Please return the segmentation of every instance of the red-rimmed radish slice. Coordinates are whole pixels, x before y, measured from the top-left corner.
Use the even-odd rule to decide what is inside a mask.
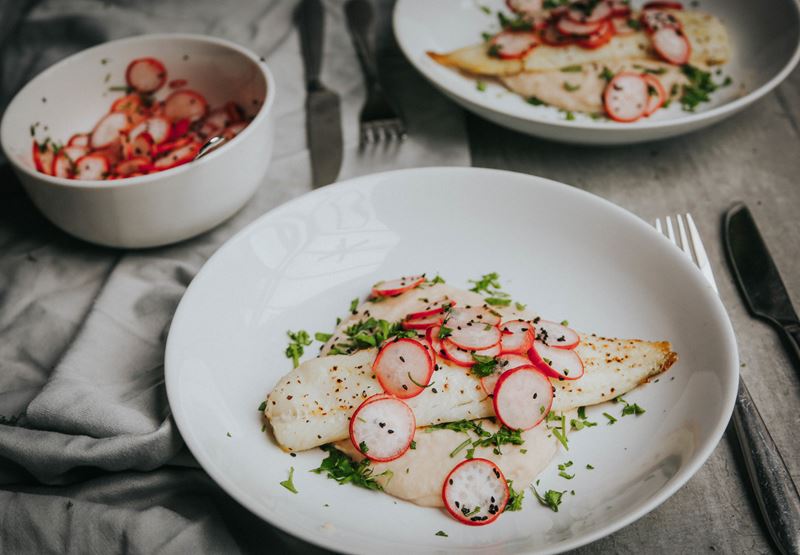
[[[247,122],[238,122],[232,124],[227,127],[222,131],[222,135],[227,139],[231,139],[243,131],[247,126]]]
[[[81,157],[75,163],[76,172],[75,177],[82,180],[101,180],[107,178],[110,172],[110,164],[108,158],[100,154],[91,153]]]
[[[539,424],[546,416],[550,409],[553,398],[553,386],[545,375],[532,365],[518,367],[503,373],[497,381],[494,389],[493,400],[493,405],[496,416],[506,427],[516,430],[528,430]]]
[[[575,42],[574,38],[563,34],[559,32],[555,25],[550,25],[541,32],[540,36],[543,43],[552,46],[563,46],[571,44]]]
[[[683,5],[681,2],[663,1],[652,1],[644,4],[642,8],[643,10],[654,9],[662,9],[679,10],[683,10]]]
[[[169,169],[186,163],[193,160],[201,148],[202,144],[198,142],[193,141],[185,145],[175,149],[160,158],[156,159],[153,164],[154,169],[161,170]]]
[[[525,354],[531,347],[535,336],[533,323],[522,320],[512,320],[501,324],[500,327],[502,333],[501,342],[501,352],[504,354]]]
[[[458,521],[471,526],[477,526],[489,524],[498,518],[507,505],[509,497],[509,490],[505,476],[494,463],[486,459],[475,458],[463,461],[454,467],[445,479],[442,489],[442,497],[445,508]]]
[[[232,121],[229,114],[225,108],[218,108],[211,111],[204,120],[200,132],[206,135],[211,135],[227,127]]]
[[[155,146],[155,151],[157,156],[158,155],[175,150],[176,150],[192,143],[193,139],[190,137],[183,137],[172,141],[165,142]]]
[[[162,87],[166,81],[167,75],[166,69],[160,61],[154,58],[147,57],[133,60],[128,66],[126,70],[126,81],[129,86],[138,91],[144,93],[150,93],[154,92]]]
[[[417,276],[408,276],[381,282],[375,285],[372,289],[372,296],[393,296],[398,295],[415,288],[425,281],[424,275],[419,275]]]
[[[643,74],[643,77],[648,86],[648,104],[645,112],[645,116],[649,116],[660,108],[665,102],[667,98],[667,94],[660,80],[652,74]]]
[[[435,314],[422,318],[407,319],[402,322],[403,329],[412,330],[426,330],[433,326],[442,325],[443,316],[440,314]]]
[[[442,348],[447,359],[459,366],[466,367],[472,367],[475,363],[474,355],[493,357],[500,355],[500,343],[497,344],[487,349],[477,350],[469,350],[459,347],[448,339],[441,341]]]
[[[562,17],[556,24],[556,29],[561,33],[565,35],[582,37],[591,35],[601,29],[603,22],[580,23],[566,17]]]
[[[140,157],[122,161],[115,165],[114,169],[114,173],[123,177],[128,177],[149,171],[152,167],[152,161],[146,157]]]
[[[422,342],[411,338],[401,338],[388,341],[381,348],[373,364],[372,368],[378,381],[385,392],[402,399],[410,398],[420,394],[429,384],[433,371],[434,362],[430,352]]]
[[[178,79],[171,80],[168,84],[169,88],[174,89],[182,88],[188,84],[187,80],[182,78],[178,78]]]
[[[126,142],[123,149],[124,158],[152,157],[155,153],[153,138],[147,131],[140,133],[132,140]]]
[[[515,31],[507,30],[501,32],[493,37],[490,42],[490,47],[497,55],[500,59],[518,59],[523,57],[536,46],[539,44],[539,38],[536,32],[530,31]]]
[[[140,95],[135,93],[133,93],[121,97],[115,100],[112,104],[109,111],[112,112],[118,112],[133,113],[139,110],[142,105],[142,101]]]
[[[621,16],[619,17],[615,17],[610,20],[615,34],[623,36],[632,34],[637,31],[628,23],[632,20],[627,16]]]
[[[447,355],[442,346],[442,340],[438,337],[442,326],[434,326],[426,329],[426,340],[431,349],[437,357],[447,358]]]
[[[620,72],[608,84],[604,92],[604,106],[609,117],[620,122],[633,122],[643,116],[647,106],[648,99],[646,83],[639,73]]]
[[[506,4],[510,10],[521,15],[532,16],[539,16],[543,10],[544,0],[506,0]]]
[[[169,134],[167,138],[168,141],[174,141],[183,138],[189,130],[191,123],[189,119],[185,118],[176,121],[172,123]]]
[[[612,16],[613,10],[610,3],[603,1],[597,2],[574,2],[565,15],[571,20],[578,23],[591,23],[603,21]]]
[[[500,376],[504,373],[515,368],[522,366],[530,366],[531,362],[527,355],[511,354],[504,354],[497,357],[497,364],[495,372],[488,376],[481,377],[481,384],[488,395],[493,395],[496,383]]]
[[[488,349],[499,344],[501,337],[501,331],[495,326],[477,322],[473,323],[469,323],[455,328],[451,328],[451,334],[448,339],[456,346],[466,350],[481,350]],[[444,327],[449,327],[446,323]]]
[[[680,65],[687,63],[691,55],[691,44],[681,29],[670,27],[664,27],[654,32],[651,37],[654,49],[662,59],[671,64]]]
[[[229,121],[228,125],[235,123],[244,121],[246,117],[246,113],[243,107],[234,101],[228,101],[223,108],[228,115]]]
[[[87,149],[83,147],[72,146],[67,146],[60,150],[53,162],[52,175],[64,178],[71,178],[75,176],[76,161],[87,153]]]
[[[46,141],[45,143],[38,143],[34,140],[32,143],[32,157],[36,170],[47,175],[52,175],[53,164],[55,156],[54,149],[50,141]]]
[[[535,339],[551,347],[562,349],[574,349],[580,342],[580,336],[576,331],[562,324],[555,322],[541,319],[535,322]]]
[[[119,138],[120,132],[125,130],[129,124],[128,118],[124,112],[112,112],[102,118],[95,127],[91,134],[90,142],[91,148],[96,149],[107,147]]]
[[[164,117],[157,116],[148,118],[140,123],[130,130],[129,137],[132,141],[140,134],[146,132],[150,134],[155,144],[163,143],[169,136],[172,124]]]
[[[386,462],[399,458],[408,450],[413,439],[416,427],[415,418],[413,412],[407,404],[401,400],[385,394],[377,394],[366,399],[356,410],[351,417],[349,430],[351,442],[357,450],[369,459],[378,462]]]
[[[442,314],[446,308],[454,307],[457,304],[453,300],[447,298],[437,301],[427,306],[424,310],[416,312],[410,313],[406,316],[406,320],[411,320],[425,318],[433,315]]]
[[[641,12],[640,21],[648,32],[653,33],[664,28],[682,28],[681,22],[671,14],[658,10],[650,9]]]
[[[448,327],[454,328],[471,323],[487,324],[493,326],[500,324],[501,319],[500,315],[495,311],[484,306],[474,307],[476,306],[465,306],[463,307],[456,307],[449,311],[446,321]]]
[[[67,146],[73,147],[89,147],[89,134],[85,133],[79,133],[71,136],[68,141]]]
[[[179,90],[168,96],[164,103],[164,115],[169,119],[173,121],[184,119],[193,122],[202,118],[207,114],[208,106],[206,99],[198,92],[191,90]]]
[[[539,341],[535,341],[533,347],[528,353],[531,362],[540,370],[550,377],[567,380],[574,380],[580,378],[584,373],[584,365],[579,355],[573,350],[555,348],[547,345]]]
[[[608,43],[614,37],[614,29],[612,24],[608,21],[603,21],[599,29],[594,33],[579,41],[577,44],[583,48],[590,49],[596,49]]]
[[[628,1],[624,0],[611,0],[610,5],[612,9],[612,16],[626,16],[631,13],[631,9]]]

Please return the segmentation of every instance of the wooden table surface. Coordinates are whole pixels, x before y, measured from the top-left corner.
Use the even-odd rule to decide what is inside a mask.
[[[718,125],[690,135],[642,145],[607,148],[567,146],[529,137],[500,127],[472,115],[467,117],[473,166],[511,170],[549,178],[584,189],[624,207],[649,222],[669,214],[691,212],[705,242],[723,302],[730,315],[738,341],[742,375],[796,483],[800,483],[800,376],[793,368],[775,332],[765,324],[750,317],[739,294],[726,261],[721,240],[722,215],[737,200],[748,204],[796,305],[800,307],[800,83],[800,71],[795,71],[778,89],[747,110]],[[606,538],[579,549],[575,553],[769,553],[774,552],[754,500],[732,426],[702,469],[666,503],[635,523]]]

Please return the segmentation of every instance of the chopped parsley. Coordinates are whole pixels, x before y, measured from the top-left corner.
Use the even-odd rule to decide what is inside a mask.
[[[526,102],[534,106],[546,106],[547,104],[536,96],[531,96],[526,99]]]
[[[304,330],[300,330],[296,332],[288,331],[287,332],[290,342],[285,351],[286,357],[292,359],[294,368],[298,367],[300,358],[304,353],[304,346],[311,345],[312,341],[308,333]]]
[[[575,116],[573,112],[569,110],[560,110],[565,114],[565,118],[567,121],[571,121],[575,120]]]
[[[515,302],[515,308],[520,311],[522,311],[526,309],[527,306],[528,305],[517,302]]]
[[[478,80],[476,83],[476,89],[481,92],[485,92],[486,90],[486,82],[482,81],[483,80]]]
[[[632,404],[626,402],[622,410],[621,415],[624,416],[630,415],[634,415],[638,416],[645,413],[647,411],[642,408],[636,403]]]
[[[357,463],[351,460],[348,456],[329,445],[326,445],[321,448],[328,453],[328,456],[324,459],[319,467],[310,471],[319,474],[326,473],[328,477],[336,481],[340,484],[351,483],[357,486],[372,490],[383,490],[382,486],[377,482],[375,478],[385,475],[391,477],[391,473],[387,471],[373,477],[373,470],[370,466],[370,460],[366,458]]]
[[[282,486],[291,492],[297,494],[298,492],[293,483],[294,467],[290,467],[289,475],[287,480],[280,482],[281,487]]]
[[[518,14],[513,17],[510,17],[499,11],[497,14],[499,22],[503,30],[521,31],[526,30],[532,30],[532,22],[528,19]]]
[[[369,318],[366,320],[362,320],[348,327],[344,332],[349,339],[345,341],[337,343],[331,348],[330,354],[350,354],[363,349],[377,347],[391,337],[416,337],[416,333],[412,330],[405,330],[400,323],[391,323],[385,320],[377,320],[373,318]]]
[[[365,441],[361,441],[358,446],[361,453],[364,454],[368,453],[369,449]]]
[[[561,325],[567,327],[569,326],[569,321],[565,319],[561,321]]]
[[[262,401],[258,408],[258,412],[262,412],[266,409],[266,405],[267,405],[266,401]]]
[[[580,85],[574,85],[570,83],[565,81],[562,86],[563,86],[564,90],[568,92],[572,92],[576,91],[580,89]]]
[[[316,332],[315,335],[315,339],[323,343],[327,342],[334,335],[332,334],[320,332]]]
[[[689,80],[689,84],[682,87],[682,93],[680,101],[685,111],[693,112],[700,103],[710,101],[709,95],[718,89],[720,86],[712,80],[712,74],[689,64],[684,64],[681,69],[683,73]]]
[[[575,476],[575,474],[568,474],[567,469],[573,465],[573,461],[568,461],[558,465],[559,476],[569,480],[573,479]]]
[[[357,308],[359,304],[359,297],[352,299],[349,308],[350,312],[354,315],[357,313]]]
[[[487,297],[489,298],[485,298],[485,302],[490,305],[495,306],[509,306],[512,302],[510,298]]]
[[[590,470],[594,470],[595,467],[590,464],[586,464],[586,469]]]
[[[457,432],[466,433],[469,437],[469,431],[474,433],[479,437],[474,440],[470,437],[453,450],[449,456],[453,457],[468,446],[472,445],[467,451],[467,459],[472,458],[476,448],[493,446],[495,454],[502,455],[500,447],[506,444],[521,445],[525,443],[520,430],[512,430],[504,426],[500,427],[497,432],[492,433],[484,429],[480,424],[473,421],[464,420],[433,425],[426,428],[426,433],[439,429],[446,429]]]
[[[572,65],[563,67],[559,70],[562,72],[580,72],[582,71],[582,67],[583,66],[575,64],[577,65]]]
[[[452,329],[442,325],[438,333],[438,338],[440,339],[444,339],[448,337],[452,334]]]
[[[434,535],[438,536],[443,537],[449,537],[447,533],[441,530],[440,530]]]
[[[641,27],[641,24],[639,20],[631,18],[630,17],[627,21],[627,25],[631,28],[638,31]]]
[[[600,75],[601,77],[607,81],[611,81],[614,77],[614,74],[608,67],[604,66],[603,70]]]
[[[490,33],[486,32],[482,32],[481,35],[484,41],[488,41],[492,39],[493,37],[494,36]]]
[[[606,412],[604,412],[603,415],[608,419],[608,423],[609,425],[613,425],[617,420],[615,417],[610,414]]]
[[[563,494],[567,492],[565,491],[548,490],[543,494],[545,495],[541,497],[533,485],[531,489],[542,506],[548,507],[555,512],[558,512],[558,508],[561,503]]]
[[[489,7],[482,5],[478,7],[481,11],[488,15],[491,14],[491,10]]]
[[[410,449],[415,450],[416,448],[416,441],[414,440],[412,440],[410,444]]]
[[[426,385],[422,384],[416,381],[411,375],[410,371],[406,373],[410,381],[415,385],[424,389],[428,387],[430,387],[436,383],[434,382],[429,383]]]
[[[484,355],[479,355],[475,353],[472,353],[472,357],[475,362],[470,369],[473,374],[478,377],[486,377],[494,373],[497,363],[496,358]]]
[[[439,275],[437,274],[431,281],[430,279],[430,283],[434,284],[441,283],[443,284],[446,283],[444,279]]]
[[[589,421],[588,420],[570,419],[570,426],[572,430],[578,431],[586,427],[593,427],[599,425],[595,422]]]
[[[522,510],[522,504],[524,497],[524,490],[517,491],[512,487],[513,481],[507,479],[507,484],[509,492],[509,498],[505,508],[503,512],[516,511]]]

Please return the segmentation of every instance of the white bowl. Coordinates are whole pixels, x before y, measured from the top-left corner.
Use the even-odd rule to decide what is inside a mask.
[[[711,13],[720,18],[727,28],[732,46],[732,60],[723,67],[723,75],[714,78],[720,82],[725,74],[733,78],[732,85],[718,90],[712,96],[711,102],[701,105],[695,113],[683,112],[679,102],[633,124],[591,119],[588,115],[575,114],[575,121],[569,121],[554,107],[529,105],[522,97],[509,92],[501,85],[488,82],[485,92],[476,89],[476,80],[434,62],[425,51],[447,52],[480,41],[481,32],[497,27],[494,12],[505,7],[503,0],[484,0],[480,2],[469,0],[398,0],[394,11],[393,24],[398,43],[409,61],[429,80],[446,95],[465,108],[497,124],[534,136],[571,143],[602,145],[629,144],[666,138],[698,130],[733,115],[771,91],[787,77],[800,60],[800,6],[797,0],[702,0],[696,9]],[[634,7],[643,4],[644,0],[632,0]],[[491,15],[483,12],[482,7],[491,8]],[[683,0],[688,9],[694,9],[688,0]]]
[[[3,150],[31,199],[47,218],[63,230],[84,240],[112,247],[139,248],[163,245],[192,237],[217,225],[237,212],[251,197],[267,172],[274,140],[273,106],[276,88],[272,75],[264,62],[249,50],[224,40],[188,34],[160,34],[141,36],[105,43],[75,54],[47,69],[32,80],[16,95],[5,112],[0,129]],[[109,91],[111,85],[124,85],[125,68],[133,58],[155,56],[166,65],[169,79],[187,79],[187,86],[204,94],[213,108],[231,100],[239,102],[254,119],[235,139],[199,160],[165,171],[138,177],[109,181],[70,180],[46,175],[35,170],[32,158],[31,126],[35,124],[39,141],[46,136],[64,143],[74,132],[89,131],[107,110],[113,100],[125,93]],[[166,86],[155,96],[159,99],[170,92]]]

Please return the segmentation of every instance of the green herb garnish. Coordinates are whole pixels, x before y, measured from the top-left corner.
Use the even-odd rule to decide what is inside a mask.
[[[312,342],[311,338],[305,330],[300,330],[296,332],[287,331],[287,334],[290,339],[290,342],[285,351],[286,357],[292,359],[294,368],[298,367],[300,358],[304,353],[304,346],[309,346]]]
[[[572,92],[576,91],[580,89],[580,85],[574,85],[570,83],[565,81],[562,86],[563,86],[564,90],[568,92]]]
[[[359,304],[359,298],[354,298],[353,300],[352,298],[349,308],[351,314],[355,315],[357,312],[357,308]]]
[[[323,343],[327,342],[334,335],[332,334],[320,332],[316,332],[315,335],[315,339]]]
[[[282,486],[291,492],[297,494],[298,492],[293,483],[294,468],[290,467],[289,475],[287,480],[280,482],[281,487]]]
[[[561,503],[562,497],[566,491],[561,491],[549,490],[545,492],[544,496],[540,496],[534,486],[531,486],[531,489],[542,506],[548,507],[555,512],[558,512],[558,508]]]
[[[526,98],[526,102],[534,106],[546,106],[547,104],[543,101],[537,97],[533,96]]]
[[[440,530],[434,535],[438,536],[443,537],[449,537],[448,534],[441,530]]]
[[[382,486],[374,478],[387,475],[385,472],[373,477],[373,470],[370,466],[370,460],[366,458],[357,463],[353,461],[346,455],[329,445],[326,445],[321,448],[328,453],[328,456],[324,459],[319,467],[310,471],[319,474],[326,473],[328,477],[336,481],[340,484],[351,483],[360,487],[372,490],[383,490]]]
[[[606,412],[604,412],[603,415],[607,418],[609,422],[608,423],[609,425],[613,425],[617,420],[615,417]]]
[[[601,77],[607,81],[611,81],[614,77],[614,73],[607,67],[604,66],[603,70],[600,75]]]
[[[262,412],[266,409],[266,405],[267,405],[266,401],[262,401],[258,408],[258,412]]]
[[[512,487],[513,481],[507,479],[507,484],[509,492],[509,498],[505,508],[503,512],[516,511],[522,510],[522,504],[524,497],[524,490],[517,491]]]
[[[472,353],[472,357],[475,362],[470,370],[476,377],[485,377],[494,373],[497,363],[496,358],[484,355],[479,355],[475,353]]]
[[[359,444],[359,449],[362,454],[364,454],[368,453],[369,449],[365,441],[361,441]]]
[[[481,92],[485,92],[486,90],[486,82],[479,80],[476,83],[476,89]]]
[[[562,72],[580,72],[582,71],[582,67],[583,66],[575,64],[577,65],[572,65],[563,67],[559,70]]]

